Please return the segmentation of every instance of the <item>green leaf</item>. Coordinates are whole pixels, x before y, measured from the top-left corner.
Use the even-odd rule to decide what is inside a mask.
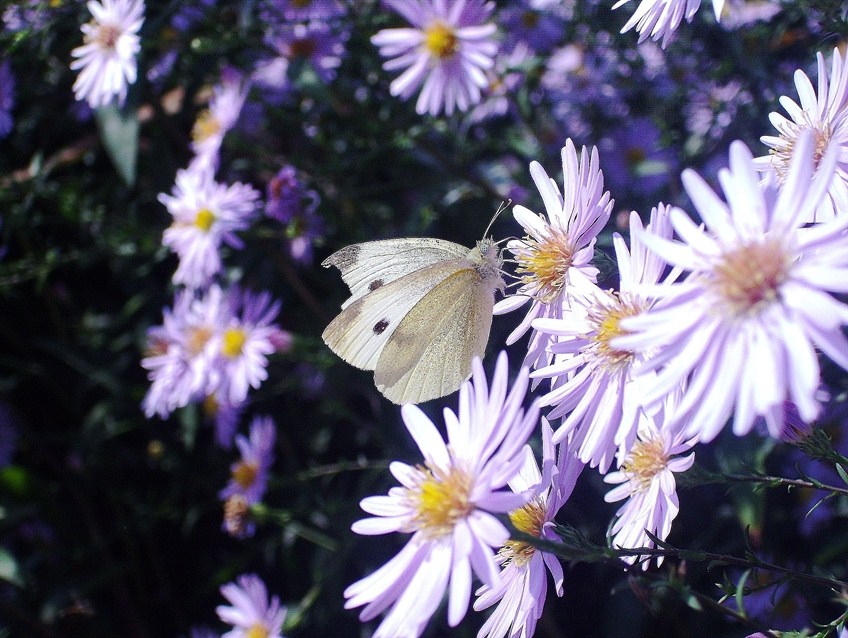
[[[139,132],[139,125],[136,110],[128,107],[120,109],[114,104],[96,109],[95,116],[104,146],[117,171],[127,185],[131,186],[135,183]]]

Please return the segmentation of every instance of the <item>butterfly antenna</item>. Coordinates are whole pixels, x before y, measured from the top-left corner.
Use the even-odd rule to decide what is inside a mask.
[[[512,200],[508,199],[500,204],[498,208],[488,224],[483,234],[484,238],[488,236],[489,231],[497,218],[500,214],[504,211],[512,204]]]

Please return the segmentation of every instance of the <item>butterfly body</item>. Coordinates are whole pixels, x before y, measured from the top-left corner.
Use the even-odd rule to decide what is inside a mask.
[[[394,403],[416,403],[440,397],[455,391],[469,375],[473,358],[483,356],[490,331],[495,291],[504,288],[499,250],[491,239],[483,239],[472,249],[442,239],[410,238],[367,242],[346,247],[327,258],[322,265],[338,267],[352,294],[342,306],[342,311],[321,334],[326,344],[345,361],[361,369],[374,370],[376,387]]]

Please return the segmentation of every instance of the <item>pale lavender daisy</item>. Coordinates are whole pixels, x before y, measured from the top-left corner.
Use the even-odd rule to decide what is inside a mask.
[[[562,193],[538,162],[530,163],[530,173],[540,193],[547,213],[547,218],[520,205],[514,207],[514,217],[528,234],[524,239],[510,241],[507,246],[515,258],[520,285],[516,292],[495,305],[494,314],[505,314],[530,302],[530,308],[521,323],[507,338],[507,345],[512,344],[526,333],[536,318],[562,318],[567,309],[569,291],[595,283],[598,271],[591,263],[596,238],[609,219],[613,205],[609,192],[604,191],[603,175],[599,167],[597,149],[583,147],[579,156],[570,138],[561,152],[564,184]],[[532,366],[544,365],[551,360],[547,348],[553,340],[550,335],[533,331],[524,364]]]
[[[831,181],[827,196],[807,221],[823,221],[848,212],[848,67],[838,49],[834,49],[830,77],[822,53],[817,53],[818,75],[818,92],[814,89],[810,80],[802,70],[796,70],[794,79],[800,101],[800,105],[787,96],[781,96],[780,101],[790,118],[775,112],[770,113],[770,120],[778,132],[778,136],[763,136],[760,140],[770,148],[769,154],[755,159],[756,168],[763,170],[774,169],[781,181],[786,180],[794,147],[801,131],[812,131],[815,143],[815,159],[816,165],[831,146],[837,149],[837,165],[835,174]]]
[[[173,308],[164,310],[163,324],[148,330],[146,355],[140,363],[147,370],[151,385],[143,401],[143,411],[148,418],[156,414],[164,418],[174,410],[213,391],[210,385],[210,372],[219,352],[220,347],[218,335],[228,310],[225,296],[219,286],[213,285],[202,297],[195,297],[192,291],[182,290],[175,295]]]
[[[813,136],[807,132],[798,137],[787,178],[779,189],[775,178],[761,183],[750,152],[740,141],[731,145],[729,168],[719,172],[726,203],[692,170],[683,171],[682,181],[706,228],[701,228],[680,209],[670,211],[671,224],[683,242],[675,242],[642,232],[642,242],[672,265],[691,272],[685,281],[651,290],[660,299],[649,312],[621,320],[626,333],[612,340],[612,346],[641,351],[659,349],[641,368],[647,371],[660,369],[655,382],[643,398],[643,404],[652,405],[692,376],[672,422],[689,421],[688,434],[707,442],[715,437],[733,412],[733,432],[740,436],[751,430],[757,416],[764,416],[771,434],[778,438],[782,424],[784,399],[793,401],[803,421],[813,420],[821,409],[816,396],[821,378],[816,347],[844,368],[848,368],[848,344],[840,329],[848,320],[848,307],[827,292],[845,292],[848,279],[848,255],[844,249],[848,215],[804,229],[803,225],[828,191],[838,157],[830,148],[815,169]]]
[[[162,243],[178,255],[179,265],[173,277],[174,283],[199,288],[206,286],[222,267],[220,248],[223,243],[234,248],[242,248],[242,243],[235,232],[246,229],[257,210],[260,193],[247,184],[236,183],[229,186],[215,182],[211,167],[197,164],[187,169],[178,170],[172,194],[159,194],[159,201],[166,206],[174,220],[171,226],[164,231]]]
[[[614,522],[609,532],[611,547],[628,549],[653,548],[655,544],[648,534],[652,534],[661,540],[665,540],[671,531],[672,523],[679,512],[679,505],[674,474],[688,470],[694,463],[694,453],[680,457],[694,446],[694,442],[686,440],[680,428],[672,430],[662,427],[663,414],[659,413],[654,417],[643,416],[640,423],[638,439],[627,454],[620,458],[619,469],[604,476],[604,482],[617,485],[605,495],[605,501],[612,503],[626,500],[616,512]],[[624,561],[635,564],[639,556],[623,556]],[[651,561],[642,562],[643,569],[647,569]],[[662,563],[662,557],[656,557],[656,565]]]
[[[498,47],[493,37],[496,30],[495,24],[487,23],[495,3],[479,0],[384,0],[385,5],[400,13],[413,27],[384,29],[371,38],[372,43],[380,49],[380,54],[388,59],[382,67],[388,71],[404,70],[390,85],[391,94],[405,100],[423,85],[416,104],[416,112],[420,114],[428,113],[434,116],[443,111],[450,116],[455,110],[464,111],[481,100],[482,90],[489,84],[484,71],[493,67]]]
[[[235,443],[239,450],[241,457],[239,461],[231,465],[231,476],[227,485],[219,494],[220,500],[225,500],[237,494],[243,497],[249,506],[261,502],[267,488],[268,477],[270,468],[274,460],[273,450],[276,439],[276,428],[273,420],[269,417],[255,417],[251,423],[249,431],[249,438],[240,434],[235,436]]]
[[[550,572],[557,596],[563,596],[564,574],[558,557],[522,541],[510,540],[498,551],[497,560],[502,565],[501,581],[497,587],[482,586],[478,591],[474,609],[478,611],[498,605],[478,632],[478,638],[530,638],[534,633],[537,622],[543,611],[548,589],[546,570]],[[519,494],[533,489],[537,495],[520,508],[509,513],[510,522],[520,531],[547,541],[558,542],[559,538],[553,530],[556,515],[571,495],[584,464],[577,459],[567,444],[561,445],[557,451],[552,439],[553,431],[543,417],[542,422],[543,448],[542,472],[528,449],[524,465],[518,475],[509,482],[510,489]]]
[[[282,629],[287,610],[281,606],[278,596],[269,596],[264,582],[254,574],[240,575],[234,583],[228,583],[220,587],[221,594],[230,602],[232,606],[218,606],[215,610],[222,621],[233,626],[233,629],[224,634],[221,638],[282,638]]]
[[[652,210],[650,222],[645,230],[637,213],[631,212],[630,223],[632,250],[629,251],[623,238],[616,233],[613,238],[620,276],[620,291],[614,292],[588,286],[573,294],[570,312],[559,318],[541,319],[532,322],[535,330],[556,339],[548,348],[554,359],[550,365],[534,372],[531,377],[552,379],[550,391],[540,401],[555,408],[547,416],[551,419],[567,416],[555,433],[555,442],[571,434],[572,445],[580,459],[606,472],[616,453],[625,453],[635,440],[642,398],[652,380],[647,375],[639,376],[634,373],[634,364],[644,359],[644,354],[611,345],[609,341],[622,333],[621,319],[645,312],[652,307],[655,300],[639,292],[639,286],[656,284],[663,278],[666,263],[647,249],[641,238],[642,231],[667,239],[672,236],[667,207],[661,205]]]
[[[419,636],[447,592],[448,625],[455,627],[467,612],[474,573],[489,587],[496,588],[501,580],[492,548],[503,547],[510,533],[492,513],[508,513],[524,504],[533,494],[517,494],[503,489],[524,464],[523,446],[538,422],[538,409],[534,403],[526,412],[521,407],[528,388],[527,371],[523,369],[508,392],[508,359],[503,351],[498,359],[490,390],[479,358],[474,360],[472,378],[460,388],[459,413],[444,409],[447,443],[427,416],[415,405],[407,404],[402,407],[403,421],[425,458],[421,464],[392,463],[389,469],[402,486],[392,488],[386,496],[372,496],[361,501],[363,510],[376,516],[355,522],[353,532],[372,535],[400,532],[412,535],[404,547],[391,561],[345,590],[346,609],[366,605],[359,617],[365,622],[389,610],[374,634],[375,638]]]
[[[673,33],[677,29],[684,18],[690,23],[702,0],[642,0],[634,13],[621,30],[622,34],[635,27],[639,34],[639,42],[643,41],[649,37],[656,41],[662,40],[662,47],[667,46]],[[720,20],[726,0],[712,0],[713,7],[716,20]],[[618,0],[612,8],[617,9],[631,0]]]
[[[192,130],[192,149],[196,155],[193,161],[207,164],[213,167],[217,167],[219,151],[225,134],[233,128],[240,114],[250,87],[250,82],[238,69],[226,67],[222,70],[220,83],[215,86],[207,109],[201,112],[196,121]]]
[[[268,292],[255,293],[234,288],[229,291],[230,309],[228,319],[224,322],[220,335],[220,351],[217,360],[213,363],[212,382],[223,399],[231,405],[239,405],[245,400],[250,388],[258,388],[267,377],[267,356],[277,351],[282,342],[282,332],[273,322],[280,311],[280,303],[272,298]]]
[[[128,87],[136,81],[137,74],[136,57],[140,49],[140,39],[137,34],[143,23],[145,6],[143,0],[91,0],[86,4],[94,20],[81,26],[84,36],[84,44],[70,52],[75,59],[69,67],[80,72],[73,86],[76,99],[85,101],[93,108],[107,105],[117,96],[119,104],[123,104],[126,98]]]

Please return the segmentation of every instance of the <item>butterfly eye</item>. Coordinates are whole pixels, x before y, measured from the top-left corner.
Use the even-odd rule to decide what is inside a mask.
[[[373,328],[373,332],[378,335],[383,333],[389,324],[389,320],[384,318],[379,321],[375,324]]]

